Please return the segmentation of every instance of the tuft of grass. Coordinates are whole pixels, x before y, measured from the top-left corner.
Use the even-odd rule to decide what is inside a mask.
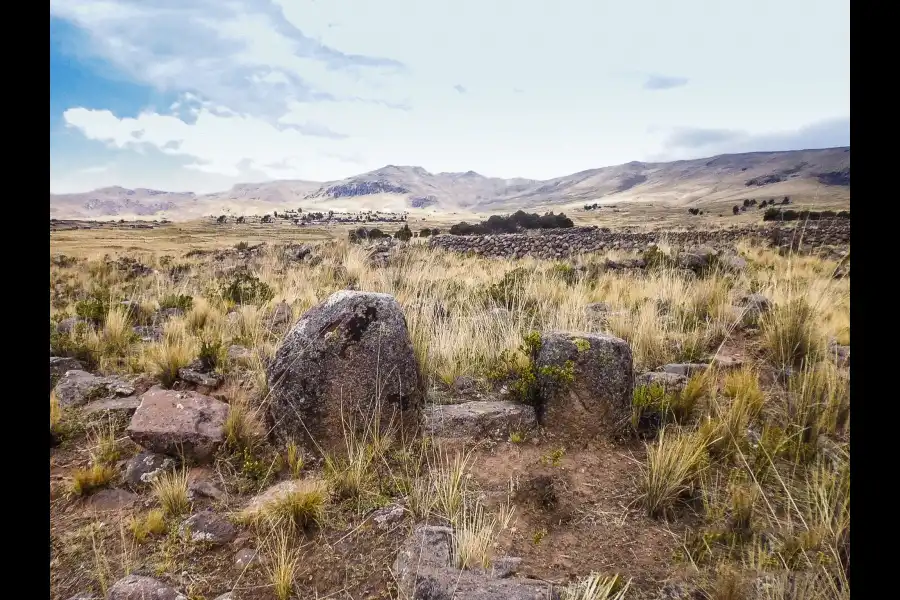
[[[93,463],[109,466],[113,466],[119,459],[121,454],[118,441],[115,430],[114,423],[110,421],[108,427],[98,427],[92,435],[91,444],[92,448],[91,453]]]
[[[60,422],[61,422],[63,414],[62,407],[55,393],[51,390],[50,397],[50,430],[54,432],[58,432]]]
[[[429,462],[433,497],[432,505],[437,514],[455,524],[464,504],[464,496],[466,480],[465,476],[471,460],[471,453],[456,452],[452,456],[441,449],[436,449]]]
[[[182,469],[161,474],[161,475],[152,481],[152,493],[160,504],[163,514],[170,517],[177,517],[187,512],[190,508],[187,474],[186,470]]]
[[[300,562],[300,556],[298,550],[292,546],[289,534],[283,530],[279,529],[274,534],[266,546],[267,559],[264,563],[267,574],[277,600],[288,600],[294,591],[297,570]]]
[[[160,535],[166,531],[165,515],[161,509],[153,509],[142,516],[132,516],[128,526],[135,540],[139,543],[143,543],[151,536],[156,536]]]
[[[287,446],[287,462],[291,475],[295,479],[299,479],[301,472],[303,469],[305,464],[303,450],[295,441],[290,441]]]
[[[702,435],[677,432],[673,428],[663,427],[655,444],[647,445],[647,463],[642,466],[641,497],[648,516],[655,517],[663,515],[678,499],[692,488],[695,479],[704,467],[707,457],[705,440]]]
[[[224,426],[226,444],[234,450],[252,449],[260,439],[261,429],[257,412],[251,407],[248,398],[241,388],[236,385],[232,385],[229,392],[229,409]]]
[[[776,304],[773,309],[764,314],[761,319],[762,341],[764,347],[772,360],[781,365],[799,366],[809,359],[818,355],[822,348],[822,340],[817,324],[818,316],[812,305],[803,297],[793,297],[782,304]]]
[[[169,387],[178,379],[178,370],[185,367],[197,356],[197,347],[195,339],[187,333],[183,320],[171,320],[166,323],[162,340],[151,344],[148,348],[146,356],[147,365],[152,374],[158,378],[164,387]]]
[[[241,518],[245,521],[259,525],[268,525],[274,528],[287,529],[294,531],[304,530],[312,526],[322,523],[325,515],[325,506],[327,499],[327,489],[323,482],[315,480],[302,480],[295,483],[293,488],[277,495],[260,505],[242,513]]]
[[[464,502],[455,525],[452,552],[457,568],[464,569],[475,567],[490,568],[492,555],[498,534],[507,527],[512,516],[512,507],[508,504],[503,507],[498,515],[488,514],[480,500],[476,499],[472,503]]]
[[[579,581],[571,583],[561,591],[561,600],[624,600],[632,581],[624,581],[617,575],[609,576],[593,573],[587,577]]]
[[[117,473],[115,469],[106,465],[94,463],[88,469],[78,469],[73,474],[70,489],[70,493],[75,496],[83,496],[91,493],[110,484],[115,478]]]

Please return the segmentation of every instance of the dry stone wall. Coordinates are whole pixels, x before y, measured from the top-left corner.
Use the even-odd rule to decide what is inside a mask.
[[[707,246],[717,249],[729,247],[740,239],[757,239],[778,246],[792,247],[806,250],[827,246],[847,245],[850,241],[850,222],[844,218],[811,222],[800,228],[790,225],[774,224],[715,230],[669,231],[646,232],[612,231],[606,228],[590,227],[528,231],[522,233],[476,236],[439,235],[430,240],[430,246],[456,252],[471,252],[485,257],[516,258],[527,256],[546,259],[556,259],[578,254],[612,250],[639,251],[661,240],[680,248]]]

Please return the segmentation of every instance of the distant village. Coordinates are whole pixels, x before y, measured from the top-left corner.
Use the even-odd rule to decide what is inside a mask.
[[[270,214],[249,216],[241,216],[223,215],[208,217],[219,224],[236,223],[274,223],[278,221],[288,221],[297,226],[324,225],[339,223],[399,223],[407,221],[407,213],[384,212],[379,211],[343,212],[330,211],[324,212],[304,212],[301,208],[278,211],[274,211]]]

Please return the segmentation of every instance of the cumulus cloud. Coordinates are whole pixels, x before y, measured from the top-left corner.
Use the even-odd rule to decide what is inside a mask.
[[[689,80],[683,77],[669,76],[655,74],[651,74],[646,79],[643,86],[645,90],[665,90],[683,86],[687,84]]]
[[[663,151],[653,159],[657,160],[667,160],[679,158],[690,158],[725,153],[735,153],[761,151],[780,151],[850,146],[850,117],[841,117],[808,124],[795,130],[760,133],[755,134],[738,130],[703,128],[677,128],[671,131],[663,141]]]

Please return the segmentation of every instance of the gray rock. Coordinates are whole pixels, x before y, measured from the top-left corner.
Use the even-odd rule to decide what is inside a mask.
[[[696,373],[699,373],[705,371],[709,365],[704,363],[671,363],[663,366],[660,370],[665,373],[669,373],[679,375],[686,377],[690,377]]]
[[[467,394],[476,391],[476,382],[474,378],[464,375],[456,378],[453,382],[451,387],[454,392],[460,394]]]
[[[57,332],[61,334],[71,334],[75,329],[79,323],[86,323],[86,321],[73,317],[72,317],[61,320],[57,325]]]
[[[134,393],[134,387],[128,383],[116,377],[98,377],[85,371],[77,370],[71,370],[63,374],[55,388],[55,393],[61,405],[65,407],[80,406],[91,400],[103,398],[111,395],[126,396]]]
[[[403,506],[396,505],[392,505],[376,510],[372,515],[372,519],[379,527],[386,528],[391,525],[398,523],[404,519],[406,515],[406,512]]]
[[[115,583],[109,590],[107,600],[187,600],[186,596],[182,595],[166,584],[154,578],[136,575],[128,575]]]
[[[668,393],[680,393],[684,388],[688,380],[685,376],[673,373],[663,372],[649,372],[635,376],[635,388],[642,387],[660,386]]]
[[[220,378],[212,374],[205,373],[189,368],[182,368],[178,370],[179,378],[184,381],[205,387],[212,388],[218,387],[221,382]]]
[[[142,395],[140,405],[133,416],[127,431],[130,438],[139,445],[151,451],[174,456],[182,455],[189,460],[202,461],[210,459],[218,447],[224,440],[224,426],[228,413],[228,404],[196,392],[179,392],[155,386]]]
[[[522,563],[522,559],[518,557],[501,557],[493,560],[491,566],[491,576],[498,578],[506,578],[516,574]]]
[[[454,598],[473,600],[558,600],[559,596],[548,584],[535,580],[492,577],[481,570],[461,571],[451,565],[452,529],[446,527],[419,526],[400,548],[392,570],[397,579],[400,596],[414,600],[447,600]],[[508,564],[500,567],[507,571]]]
[[[259,553],[257,550],[249,548],[244,548],[237,551],[234,558],[234,565],[237,570],[242,571],[260,563],[260,558]]]
[[[49,359],[49,368],[50,386],[51,390],[61,377],[68,371],[83,371],[84,367],[81,362],[73,358],[65,357],[57,357],[51,356]]]
[[[549,429],[575,436],[592,436],[604,430],[615,431],[626,424],[630,416],[634,379],[631,349],[625,341],[614,336],[592,333],[550,332],[541,335],[541,347],[536,360],[538,370],[550,369],[558,374],[570,360],[574,369],[574,381],[563,382],[553,374],[539,374],[538,381],[542,403],[538,411],[539,421]]]
[[[770,311],[772,307],[771,301],[763,295],[754,293],[746,295],[739,299],[738,304],[738,309],[740,317],[740,324],[744,327],[753,327],[758,326],[763,315]]]
[[[190,535],[190,539],[194,542],[203,542],[215,545],[227,544],[237,536],[237,529],[226,518],[211,511],[203,511],[187,518],[179,527],[179,533],[183,536]]]
[[[148,342],[160,341],[163,336],[163,328],[156,326],[136,326],[132,328],[136,335],[140,337],[142,342]]]
[[[214,479],[211,471],[206,468],[198,468],[192,470],[188,475],[188,490],[193,494],[217,500],[222,500],[226,498],[226,493],[219,487]]]
[[[283,441],[291,439],[304,440],[310,448],[328,450],[344,447],[342,415],[371,415],[384,421],[402,416],[403,425],[418,425],[422,401],[421,376],[401,307],[391,295],[344,290],[336,293],[304,314],[287,335],[268,369],[270,394],[267,406],[267,420],[274,437]],[[380,414],[372,414],[377,407]]]
[[[585,306],[584,310],[588,318],[601,319],[611,310],[610,306],[605,302],[594,302],[596,303],[591,303]]]
[[[532,407],[519,402],[507,401],[472,401],[459,404],[429,405],[423,410],[424,428],[429,434],[438,437],[463,438],[505,438],[513,431],[530,429],[536,425],[535,411]]]
[[[138,489],[151,483],[157,477],[161,474],[173,470],[176,466],[176,462],[173,458],[160,454],[149,452],[142,452],[127,461],[124,478],[126,484],[136,489]]]
[[[136,396],[129,396],[122,398],[111,398],[93,401],[85,405],[82,409],[82,413],[86,416],[103,413],[127,418],[132,416],[140,404],[140,399]]]
[[[141,499],[136,494],[122,489],[104,489],[96,492],[89,497],[86,504],[89,509],[95,512],[117,512],[135,505]]]
[[[245,365],[250,363],[253,357],[253,354],[251,350],[243,346],[237,345],[230,345],[227,351],[227,356],[229,361]]]
[[[291,323],[293,319],[293,313],[290,305],[287,302],[283,301],[275,305],[269,319],[269,325],[273,330],[280,331],[288,327]]]
[[[234,596],[233,592],[229,591],[216,597],[214,600],[234,600]]]

